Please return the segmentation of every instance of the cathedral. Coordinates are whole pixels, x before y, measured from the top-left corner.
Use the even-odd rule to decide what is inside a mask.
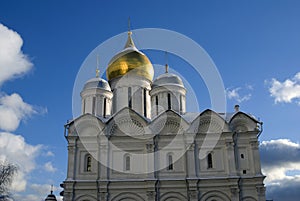
[[[82,114],[65,125],[65,135],[68,145],[68,163],[66,179],[62,184],[64,201],[197,201],[265,201],[265,189],[263,181],[265,177],[261,171],[258,138],[262,131],[262,123],[251,115],[240,111],[238,105],[235,106],[235,111],[231,113],[221,113],[208,109],[200,113],[192,113],[186,112],[186,97],[187,91],[181,78],[177,75],[168,72],[167,64],[165,73],[153,80],[154,70],[149,58],[135,46],[129,30],[127,41],[124,48],[111,59],[106,70],[106,80],[99,77],[98,72],[95,78],[86,81],[81,92]]]

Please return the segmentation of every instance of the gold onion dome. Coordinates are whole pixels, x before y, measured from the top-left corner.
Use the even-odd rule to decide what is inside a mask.
[[[146,55],[138,50],[135,46],[133,41],[131,37],[131,33],[129,30],[128,34],[128,38],[126,43],[124,49],[112,58],[109,63],[106,72],[107,79],[110,80],[124,75],[128,73],[139,76],[143,77],[151,81],[152,81],[154,73],[153,67],[150,61]]]

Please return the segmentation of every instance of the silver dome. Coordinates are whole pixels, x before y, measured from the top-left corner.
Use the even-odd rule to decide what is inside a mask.
[[[89,89],[93,89],[98,88],[108,91],[112,91],[111,90],[109,83],[105,80],[101,78],[97,77],[99,78],[93,78],[87,81],[84,86],[83,90]]]
[[[184,85],[180,77],[172,73],[165,73],[157,77],[154,81],[152,85],[152,87],[168,85],[176,85],[182,87],[184,87]]]

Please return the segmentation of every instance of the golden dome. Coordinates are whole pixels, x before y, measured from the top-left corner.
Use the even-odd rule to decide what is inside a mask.
[[[128,32],[128,39],[124,48],[121,52],[114,56],[109,63],[108,67],[106,71],[106,75],[108,80],[111,80],[120,76],[122,76],[128,73],[144,77],[149,80],[152,81],[154,73],[153,67],[150,61],[146,55],[141,52],[135,47],[131,37],[131,32]]]

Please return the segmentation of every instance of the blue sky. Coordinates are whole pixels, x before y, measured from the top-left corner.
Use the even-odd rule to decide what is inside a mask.
[[[232,111],[235,104],[241,104],[241,110],[258,116],[264,123],[264,131],[259,140],[265,142],[262,148],[263,155],[268,154],[268,146],[275,150],[290,150],[297,156],[288,163],[293,167],[284,166],[281,162],[282,171],[274,169],[273,163],[263,162],[264,166],[272,169],[274,174],[282,174],[281,178],[268,181],[270,187],[267,194],[270,199],[276,195],[274,189],[280,190],[282,186],[276,187],[275,183],[296,186],[300,186],[299,172],[300,168],[299,144],[300,80],[300,38],[300,3],[296,1],[273,1],[269,0],[239,1],[171,1],[121,1],[117,2],[101,1],[60,1],[56,0],[46,1],[31,0],[23,1],[8,0],[0,2],[0,24],[16,32],[24,42],[20,47],[30,63],[22,73],[18,69],[5,79],[0,77],[0,109],[5,106],[5,98],[11,98],[21,104],[17,109],[22,111],[18,117],[19,124],[8,128],[0,124],[0,132],[10,133],[10,139],[22,135],[24,139],[18,139],[30,149],[32,165],[21,179],[26,180],[27,184],[18,194],[24,194],[29,197],[33,194],[46,195],[52,183],[56,186],[65,179],[67,164],[67,154],[66,141],[63,135],[63,126],[67,120],[72,118],[72,95],[73,85],[79,68],[91,51],[104,41],[127,30],[127,20],[130,15],[132,29],[149,28],[160,28],[172,30],[188,36],[202,46],[214,61],[221,75],[228,93],[227,111]],[[209,94],[202,81],[194,80],[192,75],[187,75],[195,85],[199,82],[197,97],[200,103],[200,112],[210,106]],[[185,76],[185,63],[173,55],[169,55],[169,65]],[[164,53],[145,51],[153,62],[164,64]],[[0,59],[0,73],[14,69],[2,64]],[[45,192],[37,192],[37,184],[44,185]]]

